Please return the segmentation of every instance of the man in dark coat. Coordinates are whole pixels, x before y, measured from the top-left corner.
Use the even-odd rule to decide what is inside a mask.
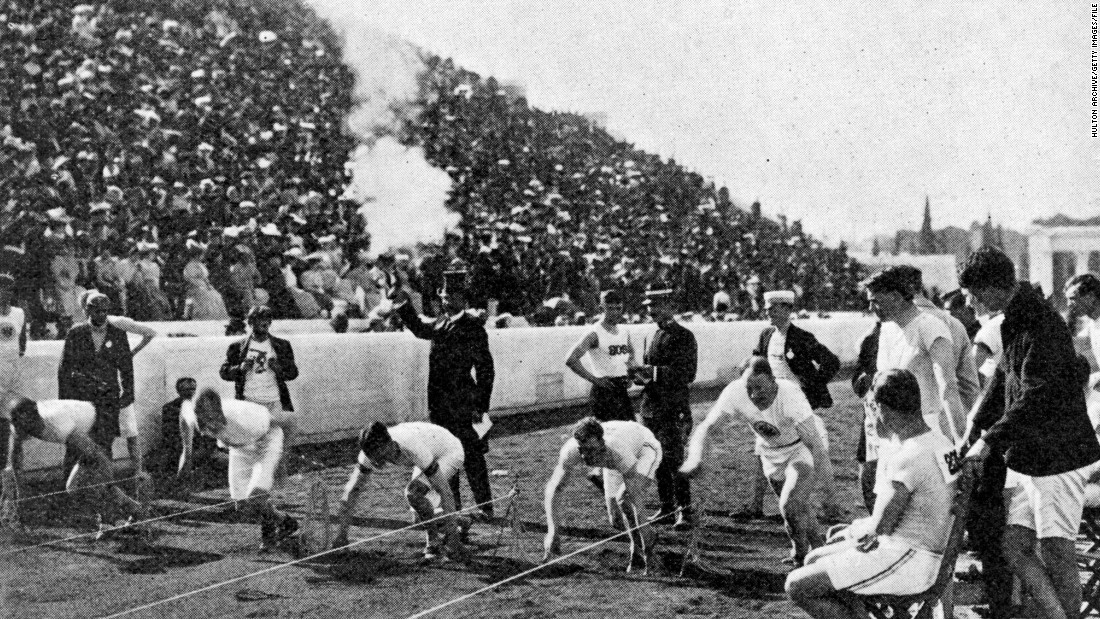
[[[394,300],[396,314],[416,337],[430,341],[427,398],[429,421],[445,428],[460,440],[465,452],[464,467],[476,504],[480,504],[483,517],[493,517],[492,496],[484,454],[488,451],[487,444],[473,427],[489,409],[495,373],[493,359],[489,349],[487,334],[481,321],[468,313],[466,271],[449,271],[444,274],[444,286],[439,296],[443,312],[436,320],[424,320],[409,303],[408,293],[403,287],[396,291]],[[460,480],[457,475],[450,481],[457,508],[461,507]]]
[[[298,424],[298,416],[292,404],[287,383],[297,378],[299,371],[296,365],[292,346],[289,341],[272,335],[270,329],[275,314],[270,307],[260,305],[250,309],[247,316],[250,331],[246,337],[234,342],[228,347],[225,361],[220,369],[220,378],[235,383],[235,398],[263,405],[269,410],[272,423],[282,428],[284,436],[283,456],[277,469],[277,478],[282,479],[286,474],[285,457],[292,447]]]
[[[826,347],[818,342],[812,334],[791,323],[791,315],[794,310],[795,296],[793,291],[768,291],[764,296],[766,309],[772,324],[761,332],[757,348],[752,354],[768,358],[776,379],[786,379],[799,383],[812,409],[830,408],[833,402],[827,386],[840,368],[839,358]]]
[[[73,326],[66,335],[58,372],[58,398],[65,400],[79,400],[94,403],[97,417],[88,435],[110,455],[115,438],[120,436],[119,417],[121,409],[134,403],[135,396],[134,375],[131,351],[126,332],[110,324],[107,319],[111,303],[107,296],[93,291],[85,296],[85,310],[89,318],[86,322]],[[135,469],[135,475],[143,484],[149,481],[145,471],[140,443],[136,439],[128,442],[130,457]],[[65,464],[67,472],[75,463],[74,454],[66,453]]]
[[[1008,470],[1007,525],[1002,543],[1006,560],[1047,617],[1074,617],[1080,612],[1081,586],[1077,571],[1075,543],[1082,515],[1087,466],[1100,459],[1100,445],[1088,418],[1084,396],[1085,373],[1079,364],[1069,328],[1037,289],[1027,282],[1016,282],[1014,264],[1002,251],[986,246],[971,254],[960,275],[960,284],[972,302],[991,312],[1004,311],[1001,333],[1004,354],[991,388],[1003,391],[1003,415],[995,399],[977,411],[970,423],[974,428],[987,428],[975,442],[965,435],[960,451],[968,458],[983,459],[992,451],[1003,451]]]
[[[662,446],[663,457],[656,471],[656,478],[661,505],[660,510],[654,517],[659,523],[669,523],[671,514],[680,507],[675,523],[677,529],[689,528],[692,524],[692,517],[689,479],[676,474],[682,464],[686,439],[691,434],[690,386],[695,378],[697,367],[697,343],[693,333],[674,320],[671,289],[647,291],[645,303],[658,327],[652,342],[643,353],[643,365],[632,368],[632,375],[636,383],[644,384],[643,399],[643,416],[645,425],[651,429]]]
[[[293,349],[290,342],[269,333],[275,312],[266,306],[257,306],[250,309],[247,320],[251,331],[246,337],[231,344],[227,350],[226,359],[219,372],[223,380],[234,382],[236,399],[248,400],[266,405],[279,404],[284,412],[294,412],[288,388],[286,383],[297,378],[299,372],[294,359]],[[258,380],[257,376],[270,370],[278,393],[265,395],[257,393],[249,393],[248,386],[249,379]],[[262,345],[270,341],[270,348]]]

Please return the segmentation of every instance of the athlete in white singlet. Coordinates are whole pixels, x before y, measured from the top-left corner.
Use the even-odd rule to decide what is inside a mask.
[[[621,324],[623,308],[622,296],[615,290],[602,293],[603,318],[589,330],[571,350],[566,360],[566,366],[577,375],[592,384],[590,396],[591,415],[602,421],[613,420],[633,421],[637,418],[627,391],[631,383],[629,376],[630,370],[634,366],[633,351],[629,335]],[[586,366],[582,359],[587,356],[590,368]]]
[[[29,438],[67,446],[79,459],[66,483],[67,491],[89,486],[98,486],[115,478],[111,457],[88,436],[96,417],[94,405],[89,402],[73,400],[46,400],[37,402],[24,398],[7,399],[0,408],[0,424],[10,428],[10,437],[4,443],[1,455],[8,456],[3,474],[3,505],[0,509],[0,521],[19,523],[19,476],[21,472],[23,454],[22,445]],[[140,503],[131,498],[116,485],[85,489],[91,504],[108,508],[100,512],[101,533],[105,533],[111,528],[102,523],[113,522],[115,527],[129,524],[122,516],[142,518],[146,512]]]
[[[779,499],[780,510],[792,542],[793,552],[790,560],[800,566],[810,548],[817,543],[816,519],[809,501],[816,475],[825,489],[825,496],[834,497],[832,468],[814,424],[811,408],[800,387],[791,381],[774,380],[768,358],[756,356],[751,358],[743,376],[726,387],[702,423],[695,429],[689,443],[687,457],[681,471],[688,475],[696,474],[702,463],[708,434],[722,417],[738,416],[746,421],[756,436],[756,452],[772,488]]]
[[[242,400],[222,399],[213,389],[205,389],[195,400],[193,417],[181,407],[182,451],[180,471],[184,475],[190,470],[192,459],[192,441],[195,430],[215,439],[229,451],[228,479],[231,498],[240,502],[257,515],[261,525],[261,550],[270,550],[298,530],[298,522],[290,516],[277,510],[269,498],[274,482],[275,470],[282,456],[284,436],[282,428],[272,423],[271,415],[266,406]]]
[[[601,423],[595,417],[585,417],[574,426],[573,436],[561,448],[557,465],[546,486],[544,500],[548,531],[544,540],[544,561],[560,552],[557,520],[559,487],[568,480],[571,471],[575,466],[602,467],[605,498],[609,520],[617,528],[631,529],[631,559],[626,571],[631,571],[638,562],[648,571],[656,536],[651,527],[636,529],[643,523],[640,516],[648,490],[655,481],[656,471],[662,459],[661,444],[647,427],[632,421],[606,421]]]
[[[428,422],[405,422],[389,428],[376,421],[370,429],[363,429],[360,435],[358,460],[351,472],[342,497],[339,518],[340,526],[334,547],[347,546],[350,520],[359,498],[361,486],[370,473],[389,464],[412,467],[412,476],[405,488],[405,497],[418,522],[434,521],[426,525],[425,559],[432,559],[440,554],[441,546],[445,546],[447,556],[459,557],[464,554],[458,529],[469,524],[465,518],[444,517],[438,520],[432,520],[440,515],[447,516],[455,512],[456,506],[449,481],[464,467],[464,450],[459,439],[443,427]],[[444,534],[443,542],[438,538],[441,528]]]

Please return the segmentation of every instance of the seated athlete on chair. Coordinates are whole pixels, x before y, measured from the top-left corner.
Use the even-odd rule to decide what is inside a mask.
[[[655,482],[656,471],[662,459],[662,450],[659,442],[650,430],[637,422],[616,420],[601,422],[590,416],[579,421],[574,427],[573,435],[561,448],[558,462],[546,486],[544,497],[544,505],[547,521],[547,531],[544,542],[544,562],[560,552],[558,527],[555,516],[558,512],[558,490],[569,478],[571,469],[581,465],[602,468],[604,496],[610,523],[621,530],[631,530],[630,541],[631,558],[626,571],[630,572],[638,562],[648,571],[654,548],[656,534],[651,527],[637,528],[644,522],[640,516],[648,490]]]
[[[788,575],[786,589],[793,602],[814,618],[867,617],[862,605],[849,595],[909,595],[924,592],[935,583],[950,530],[955,481],[944,456],[954,450],[951,442],[936,429],[930,429],[922,417],[920,390],[915,376],[906,370],[889,370],[878,373],[874,380],[871,410],[876,414],[879,435],[898,443],[883,464],[883,476],[877,480],[875,512],[869,517],[853,522],[839,540],[812,551],[806,558],[806,565]]]
[[[405,497],[418,522],[434,520],[426,525],[426,539],[425,559],[432,559],[440,555],[441,545],[451,558],[461,558],[465,553],[460,536],[460,528],[468,526],[468,519],[451,517],[456,509],[450,481],[464,466],[464,451],[460,440],[443,427],[425,422],[406,422],[388,428],[380,422],[376,422],[368,429],[363,429],[360,435],[358,460],[351,472],[341,500],[339,519],[339,529],[334,547],[347,546],[351,515],[358,501],[361,485],[371,472],[389,463],[412,467],[412,476],[405,488]],[[447,517],[436,520],[438,508],[439,513]],[[440,529],[444,534],[444,541],[439,540]]]
[[[115,479],[114,468],[109,454],[93,441],[89,434],[96,417],[94,405],[90,402],[71,400],[46,400],[38,402],[24,398],[19,398],[3,403],[0,412],[0,456],[0,464],[7,463],[2,475],[3,489],[3,507],[0,511],[0,519],[14,525],[19,525],[19,477],[22,465],[23,443],[29,438],[64,445],[77,457],[77,463],[67,480],[66,489],[73,490],[88,486],[98,486]],[[128,524],[135,518],[142,519],[146,513],[146,509],[116,485],[89,488],[86,492],[91,504],[104,507],[100,513],[100,529],[105,535],[111,528],[104,523],[114,523],[114,528]],[[123,519],[123,513],[130,517],[130,521]]]

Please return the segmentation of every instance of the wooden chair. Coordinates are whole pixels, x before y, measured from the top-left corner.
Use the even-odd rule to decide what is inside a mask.
[[[952,589],[956,560],[961,548],[969,509],[970,497],[977,474],[976,464],[967,461],[958,475],[951,512],[953,516],[952,522],[938,575],[933,585],[922,593],[910,595],[889,595],[855,596],[856,600],[862,603],[869,616],[875,619],[898,619],[912,617],[916,619],[931,619],[936,602],[942,600],[944,609],[944,617],[953,617]],[[915,606],[916,613],[912,614]]]

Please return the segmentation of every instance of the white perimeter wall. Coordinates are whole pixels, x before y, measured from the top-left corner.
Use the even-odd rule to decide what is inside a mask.
[[[426,418],[427,343],[407,333],[340,334],[315,332],[329,329],[325,321],[278,321],[272,331],[287,337],[293,345],[300,376],[289,384],[294,405],[302,416],[300,442],[314,442],[349,437],[375,419],[388,423]],[[489,330],[489,341],[497,368],[491,409],[498,415],[556,407],[584,400],[589,386],[563,366],[568,351],[586,330],[582,327]],[[135,357],[136,406],[145,449],[155,448],[160,431],[160,407],[175,396],[174,383],[182,375],[196,378],[201,388],[212,387],[233,398],[233,385],[218,378],[227,347],[236,338],[204,336],[200,337],[159,337]],[[689,323],[699,343],[698,385],[726,384],[732,379],[734,368],[750,354],[766,322],[738,322],[734,323]],[[855,362],[860,338],[874,323],[870,317],[848,316],[826,319],[809,319],[797,321],[848,364]],[[24,362],[23,384],[27,396],[38,400],[57,398],[57,371],[62,342],[31,342]],[[26,467],[33,469],[59,464],[62,448],[32,440],[26,444]],[[199,331],[216,332],[221,323],[164,323],[157,326],[162,334]],[[642,347],[652,340],[655,325],[633,325],[627,328],[640,357]],[[126,455],[122,440],[115,443],[115,456]]]

